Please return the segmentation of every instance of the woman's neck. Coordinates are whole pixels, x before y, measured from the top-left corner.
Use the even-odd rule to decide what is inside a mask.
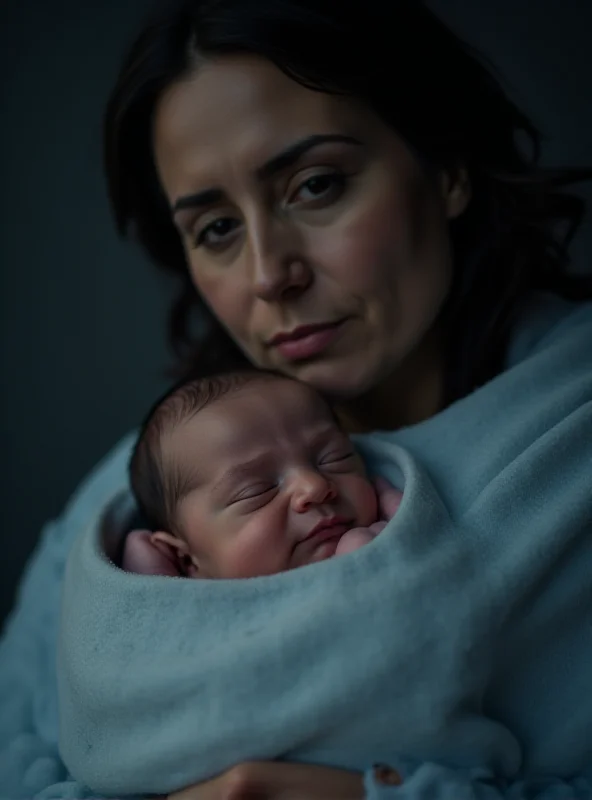
[[[343,426],[350,433],[364,433],[376,430],[394,430],[419,423],[433,416],[443,408],[443,383],[444,373],[441,345],[435,346],[434,341],[425,343],[420,352],[415,352],[413,360],[402,365],[392,374],[371,391],[363,395],[339,404],[335,409]]]

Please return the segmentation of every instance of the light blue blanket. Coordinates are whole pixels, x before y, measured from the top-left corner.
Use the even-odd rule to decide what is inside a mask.
[[[20,585],[15,608],[6,625],[0,644],[0,799],[5,800],[40,798],[81,798],[97,796],[70,779],[58,752],[58,708],[56,678],[56,653],[63,574],[66,560],[75,539],[127,485],[127,465],[135,435],[125,438],[93,472],[72,497],[61,517],[44,528],[40,542],[28,565]]]
[[[226,588],[186,581],[154,578],[123,575],[97,550],[98,514],[125,486],[129,439],[90,477],[57,523],[50,525],[23,581],[19,603],[0,645],[0,798],[94,797],[99,793],[162,791],[181,786],[240,755],[279,755],[365,768],[383,759],[403,769],[405,785],[382,790],[367,779],[368,796],[401,800],[479,798],[586,799],[592,798],[592,310],[540,297],[514,339],[507,373],[436,417],[392,436],[375,435],[360,444],[376,468],[389,474],[393,454],[401,467],[407,493],[399,514],[379,539],[358,553],[289,574]],[[62,750],[73,775],[95,786],[92,793],[70,777],[57,752],[57,710],[54,660],[60,584],[64,563],[75,539],[65,593],[61,651]],[[234,620],[222,631],[215,614]]]
[[[492,721],[475,726],[476,705],[466,706],[473,661],[464,644],[467,630],[483,628],[482,615],[465,606],[460,616],[454,600],[456,624],[449,627],[449,603],[433,604],[429,585],[466,584],[475,570],[473,554],[460,548],[453,526],[429,479],[408,455],[389,444],[385,456],[402,464],[406,494],[397,516],[374,542],[353,554],[276,576],[238,581],[200,581],[127,575],[107,561],[95,526],[77,542],[67,567],[60,646],[61,744],[64,760],[76,777],[102,794],[165,793],[212,776],[240,761],[285,758],[362,769],[374,761],[388,762],[405,749],[449,761],[461,736],[467,764],[489,762],[509,773],[517,768],[520,753],[511,736]]]
[[[485,387],[423,425],[393,435],[375,434],[358,441],[371,468],[405,489],[398,514],[375,541],[353,554],[280,575],[241,581],[202,581],[126,575],[106,559],[99,526],[91,524],[74,546],[66,573],[59,664],[62,757],[75,777],[101,794],[165,793],[211,776],[241,760],[284,758],[362,770],[375,761],[397,763],[403,757],[460,769],[481,767],[502,780],[537,775],[571,776],[592,764],[592,311],[588,305],[536,343],[536,326],[530,328],[529,356],[518,357],[527,342],[516,340],[513,356],[521,362]]]

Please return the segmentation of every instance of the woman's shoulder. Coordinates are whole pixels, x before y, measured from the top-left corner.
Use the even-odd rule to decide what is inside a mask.
[[[531,296],[516,324],[506,360],[506,368],[511,368],[533,355],[569,337],[576,339],[585,339],[589,344],[592,327],[592,302],[576,302],[567,300],[555,294],[539,292]]]

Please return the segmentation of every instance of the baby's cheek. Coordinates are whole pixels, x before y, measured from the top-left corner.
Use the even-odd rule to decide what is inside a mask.
[[[357,521],[358,526],[368,526],[378,519],[378,501],[376,492],[373,486],[367,479],[360,476],[353,477],[353,484],[350,490],[350,498],[354,502]]]
[[[233,538],[226,543],[224,558],[225,578],[245,578],[279,573],[287,568],[286,545],[286,538],[285,534],[286,526],[285,520],[262,510],[251,518]]]

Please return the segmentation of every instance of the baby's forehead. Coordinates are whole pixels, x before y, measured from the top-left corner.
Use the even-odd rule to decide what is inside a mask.
[[[269,449],[282,440],[299,440],[318,434],[335,432],[339,429],[329,406],[319,395],[308,387],[291,380],[271,379],[251,382],[236,388],[210,402],[203,408],[193,414],[189,414],[169,431],[163,448],[167,454],[187,454],[191,456],[199,451],[210,458],[230,455],[256,443],[262,450],[267,442]]]
[[[185,495],[194,489],[211,485],[238,467],[247,475],[273,468],[279,461],[326,446],[337,435],[342,434],[329,407],[316,392],[287,380],[243,386],[214,400],[195,413],[177,421],[172,430],[165,432],[161,440],[162,470],[181,489],[180,494]]]

